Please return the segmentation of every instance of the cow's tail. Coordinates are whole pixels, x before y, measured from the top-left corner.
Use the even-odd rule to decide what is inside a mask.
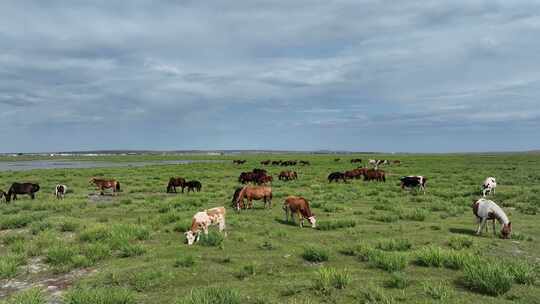
[[[116,189],[117,191],[121,191],[120,183],[118,181],[116,184]]]

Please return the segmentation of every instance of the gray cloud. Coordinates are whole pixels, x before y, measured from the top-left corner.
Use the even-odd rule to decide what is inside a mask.
[[[360,133],[368,138],[372,150],[437,150],[422,139],[399,141],[399,134],[422,133],[427,138],[434,134],[453,136],[455,130],[468,128],[454,147],[443,146],[450,150],[510,149],[515,138],[507,138],[508,146],[487,147],[472,140],[490,129],[513,128],[515,134],[540,131],[537,99],[540,81],[537,34],[540,27],[539,3],[519,1],[342,1],[217,1],[210,4],[197,1],[178,1],[113,3],[102,1],[67,3],[63,1],[3,1],[0,5],[0,93],[2,140],[14,141],[8,134],[43,130],[43,141],[33,144],[20,141],[14,150],[78,149],[87,139],[89,147],[102,148],[133,147],[163,149],[186,148],[330,148],[358,149],[352,142]],[[122,141],[111,137],[95,143],[94,134],[106,126],[121,129]],[[57,143],[58,134],[77,131],[78,141]],[[150,129],[160,136],[142,137]],[[383,138],[382,133],[392,134],[397,138]],[[253,140],[238,138],[242,133]],[[195,139],[184,134],[200,134]],[[529,149],[539,144],[531,142]]]

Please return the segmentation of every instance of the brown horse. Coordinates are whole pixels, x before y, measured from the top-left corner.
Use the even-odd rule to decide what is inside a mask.
[[[184,178],[180,177],[171,177],[168,183],[167,188],[167,193],[177,193],[176,188],[177,187],[181,187],[182,189],[182,193],[184,193],[184,190],[186,181]]]
[[[287,181],[292,180],[298,179],[297,174],[295,171],[288,170],[284,170],[286,171],[281,171],[278,177],[279,180]]]
[[[120,183],[114,179],[99,179],[94,177],[90,179],[89,183],[93,184],[100,190],[100,194],[104,196],[104,190],[107,189],[112,189],[113,193],[113,194],[120,191]]]
[[[372,180],[386,182],[385,173],[383,170],[373,169],[369,169],[364,172],[364,181],[370,181]]]
[[[248,199],[248,208],[253,208],[252,199],[259,200],[264,200],[264,206],[266,209],[267,203],[271,210],[272,204],[272,188],[267,186],[244,186],[238,195],[236,202],[236,208],[239,212],[241,204],[243,204],[244,199]]]
[[[11,186],[8,191],[7,194],[4,194],[6,198],[6,202],[10,202],[11,199],[15,200],[17,199],[17,195],[25,194],[30,195],[31,199],[35,199],[35,193],[39,191],[41,189],[40,188],[39,184],[31,183],[20,183],[14,182]]]

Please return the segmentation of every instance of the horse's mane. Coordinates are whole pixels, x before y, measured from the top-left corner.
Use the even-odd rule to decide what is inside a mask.
[[[240,192],[239,193],[236,201],[238,205],[241,201],[243,201],[245,194],[246,190],[248,186],[244,186]]]

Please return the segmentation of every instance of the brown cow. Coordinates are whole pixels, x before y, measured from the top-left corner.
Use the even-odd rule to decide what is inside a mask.
[[[294,214],[298,215],[299,221],[299,226],[303,227],[304,218],[308,220],[312,226],[312,228],[316,228],[316,219],[315,215],[311,212],[308,200],[302,197],[296,196],[288,196],[284,202],[283,209],[285,212],[285,221],[289,222],[289,211],[290,213],[290,218],[294,223]]]

